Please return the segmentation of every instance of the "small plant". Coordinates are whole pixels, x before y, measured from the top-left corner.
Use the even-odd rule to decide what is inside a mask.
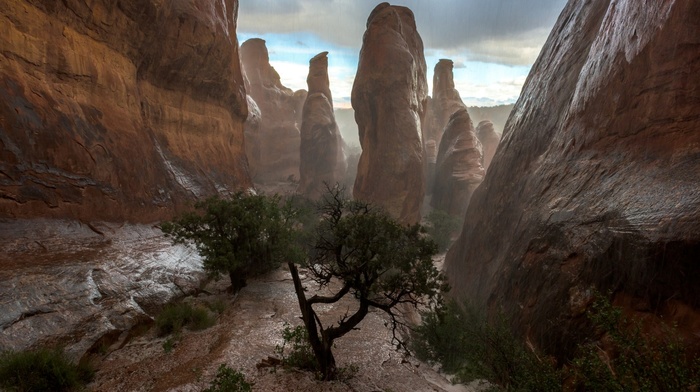
[[[245,376],[240,372],[233,369],[224,364],[221,364],[218,369],[216,375],[209,388],[206,389],[202,392],[250,392],[252,389],[252,385],[245,380]]]
[[[442,210],[432,210],[426,218],[428,222],[426,226],[428,235],[437,243],[439,251],[442,252],[446,251],[452,243],[452,235],[460,230],[461,220],[457,217],[453,216]]]
[[[282,360],[283,365],[306,370],[315,371],[319,369],[317,361],[311,346],[308,340],[308,334],[304,326],[297,326],[292,328],[289,324],[285,323],[282,333],[283,341],[282,345],[275,346],[275,352]]]
[[[201,307],[195,307],[185,302],[169,304],[158,314],[155,320],[159,335],[163,336],[174,333],[179,333],[183,327],[187,327],[193,330],[202,330],[210,327],[215,324],[215,319],[211,316],[207,310]]]
[[[164,350],[165,353],[171,353],[174,348],[176,344],[180,337],[179,333],[169,337],[164,341],[162,346]]]
[[[206,306],[213,312],[220,315],[224,312],[227,306],[227,304],[224,300],[218,299],[215,300],[210,302],[206,302]]]
[[[71,391],[80,389],[92,379],[95,371],[88,365],[81,364],[75,365],[66,357],[62,350],[56,349],[39,349],[34,351],[14,352],[7,352],[0,355],[0,389],[11,391]]]

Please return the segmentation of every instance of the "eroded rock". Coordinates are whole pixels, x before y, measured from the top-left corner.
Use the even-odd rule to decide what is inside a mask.
[[[562,358],[575,352],[579,337],[592,333],[581,316],[581,309],[591,302],[593,288],[614,292],[614,300],[631,314],[646,314],[647,323],[657,315],[677,324],[680,332],[696,341],[700,315],[700,276],[698,268],[700,257],[700,131],[700,63],[698,56],[700,2],[688,0],[648,3],[595,0],[588,2],[568,2],[530,74],[505,129],[500,146],[484,181],[472,197],[461,236],[447,254],[446,269],[455,295],[512,314],[515,326],[534,344]]]
[[[251,186],[243,145],[243,125],[247,111],[236,36],[237,0],[191,0],[176,2],[141,0],[126,2],[95,1],[89,4],[79,1],[11,1],[4,1],[0,11],[0,136],[4,147],[0,151],[0,217],[9,218],[53,217],[74,219],[148,222],[171,216],[174,211],[192,199],[220,192],[230,192]]]
[[[352,92],[352,102],[358,127],[362,151],[354,187],[354,198],[375,203],[406,224],[420,221],[420,207],[425,193],[422,150],[421,127],[427,94],[426,69],[422,41],[416,29],[413,13],[409,8],[382,3],[373,10],[368,19],[356,77]]]
[[[453,216],[463,217],[473,193],[482,181],[484,177],[485,171],[482,165],[482,147],[475,133],[473,125],[466,108],[462,108],[453,114],[445,128],[438,153],[435,174],[435,180],[433,194],[431,201],[432,207],[446,212]]]
[[[309,90],[303,109],[301,132],[300,175],[299,193],[316,199],[324,190],[324,183],[330,186],[340,182],[344,177],[347,166],[345,155],[343,148],[344,143],[335,119],[331,94],[329,86],[327,52],[322,52],[311,59],[307,81]]]
[[[476,130],[476,134],[483,147],[483,162],[484,170],[488,170],[499,143],[500,143],[500,135],[495,131],[493,123],[489,120],[484,120],[478,123]]]
[[[296,93],[282,84],[279,75],[269,62],[269,54],[264,40],[257,38],[252,38],[241,44],[241,61],[248,83],[248,93],[258,105],[261,115],[261,119],[258,134],[260,158],[254,181],[263,183],[267,182],[282,181],[289,179],[299,179],[300,132],[299,127],[301,116],[300,110],[306,97],[304,93],[300,91]]]

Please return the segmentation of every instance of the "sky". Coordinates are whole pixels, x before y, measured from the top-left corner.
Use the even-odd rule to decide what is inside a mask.
[[[467,106],[491,106],[514,103],[531,68],[567,0],[394,0],[390,4],[407,6],[414,12],[418,31],[423,40],[427,67],[429,87],[432,91],[433,68],[440,58],[448,58],[454,61],[454,77],[456,87]],[[350,107],[350,97],[367,17],[380,0],[240,0],[237,32],[240,43],[253,37],[266,40],[272,66],[277,70],[284,85],[295,90],[305,89],[309,58],[323,51],[328,51],[330,85],[336,107]]]

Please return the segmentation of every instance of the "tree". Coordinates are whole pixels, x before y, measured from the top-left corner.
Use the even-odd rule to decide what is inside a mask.
[[[309,342],[317,359],[324,379],[329,380],[336,377],[337,371],[332,349],[334,341],[355,328],[367,314],[371,306],[389,314],[394,343],[406,347],[397,329],[404,324],[396,310],[397,306],[403,304],[418,306],[437,298],[446,288],[444,277],[433,265],[432,256],[438,251],[435,243],[424,235],[421,225],[402,226],[382,211],[362,202],[350,201],[345,198],[344,191],[336,186],[325,194],[320,207],[321,221],[316,231],[316,238],[306,263],[308,274],[321,288],[330,288],[331,282],[338,281],[342,287],[329,296],[314,295],[308,298],[299,276],[297,266],[292,262],[288,262],[304,323],[308,333]],[[324,326],[314,309],[314,305],[334,303],[351,294],[359,303],[358,309],[351,315],[347,314],[335,324]]]
[[[168,236],[172,237],[174,243],[193,243],[202,257],[204,269],[215,276],[226,272],[230,277],[232,291],[236,292],[246,285],[246,277],[268,271],[275,267],[293,251],[292,210],[286,206],[281,206],[280,196],[252,195],[238,192],[229,199],[223,199],[216,196],[196,203],[194,211],[185,213],[171,222],[166,222],[161,225],[162,231]]]

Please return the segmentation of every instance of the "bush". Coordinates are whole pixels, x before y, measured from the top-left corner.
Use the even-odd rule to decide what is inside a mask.
[[[452,243],[452,235],[460,230],[462,221],[457,217],[453,216],[442,210],[432,210],[426,218],[428,222],[426,226],[428,235],[437,243],[439,251],[442,252],[446,251]]]
[[[588,314],[591,320],[612,346],[616,355],[610,357],[600,346],[600,342],[589,342],[581,345],[579,355],[573,362],[577,384],[586,390],[607,391],[671,391],[696,390],[700,385],[700,357],[691,358],[686,351],[682,340],[674,329],[668,328],[665,332],[663,338],[650,338],[642,336],[640,324],[623,317],[621,309],[613,307],[606,298],[598,294]]]
[[[245,380],[245,376],[238,371],[232,369],[224,364],[221,364],[217,371],[215,379],[211,382],[210,387],[204,390],[203,392],[251,392],[252,385]]]
[[[39,350],[20,352],[7,352],[0,355],[0,386],[3,390],[24,392],[25,391],[71,391],[80,389],[94,377],[94,370],[89,365],[75,365],[66,357],[62,350],[56,349],[39,349]]]
[[[275,350],[276,354],[281,358],[283,365],[312,371],[319,371],[318,363],[308,339],[308,335],[307,331],[303,325],[292,328],[289,324],[286,323],[282,332],[283,341],[282,345],[276,345]]]
[[[478,379],[485,379],[508,390],[529,391],[562,391],[563,374],[555,368],[553,361],[530,350],[512,334],[504,317],[499,317],[497,322],[489,323],[484,315],[471,306],[462,306],[452,301],[441,308],[423,315],[423,324],[417,328],[414,334],[413,348],[418,358],[431,362],[436,362],[441,364],[445,372],[455,374],[457,382],[468,382]]]
[[[174,333],[179,333],[183,327],[187,327],[192,330],[202,330],[210,327],[215,324],[215,319],[207,310],[201,307],[195,307],[185,302],[168,304],[157,316],[155,321],[159,336],[163,336]]]

